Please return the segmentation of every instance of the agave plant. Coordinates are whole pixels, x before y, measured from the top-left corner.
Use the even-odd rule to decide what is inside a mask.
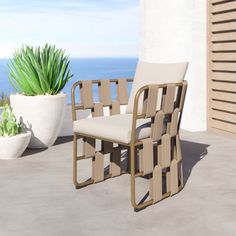
[[[47,94],[54,95],[59,93],[63,89],[66,84],[73,76],[70,71],[69,66],[70,63],[69,58],[62,49],[58,49],[54,46],[46,45],[42,47],[23,46],[20,50],[15,51],[13,59],[11,59],[9,64],[10,72],[9,79],[11,83],[17,91],[26,95],[30,96]]]

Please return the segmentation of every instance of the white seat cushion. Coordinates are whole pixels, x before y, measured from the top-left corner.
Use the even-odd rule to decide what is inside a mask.
[[[113,142],[128,144],[131,142],[132,120],[132,114],[120,114],[118,115],[102,117],[97,117],[78,120],[74,122],[73,131],[79,134],[84,135],[91,136],[100,139],[110,140]],[[150,123],[150,119],[138,119],[137,122],[137,138],[140,139],[150,137],[151,132]]]
[[[136,71],[134,79],[130,96],[126,112],[128,113],[132,113],[133,111],[134,99],[137,92],[141,87],[150,84],[177,83],[183,81],[183,80],[185,76],[188,65],[188,62],[172,63],[151,63],[140,61],[139,62]],[[139,103],[139,110],[138,108],[139,114],[142,110],[142,103]],[[141,97],[140,100],[142,101]]]

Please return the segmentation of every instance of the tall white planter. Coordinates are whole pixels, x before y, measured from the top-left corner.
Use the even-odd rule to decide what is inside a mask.
[[[32,135],[29,145],[29,148],[46,148],[52,146],[56,140],[58,136],[61,129],[65,113],[66,101],[66,94],[50,95],[27,96],[15,94],[10,96],[10,102],[14,113],[18,120],[23,123],[24,129],[30,131]]]

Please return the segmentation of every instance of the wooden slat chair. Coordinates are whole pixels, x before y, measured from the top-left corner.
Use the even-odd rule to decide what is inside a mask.
[[[127,84],[133,81],[129,79],[95,80],[96,81],[80,81],[75,83],[72,88],[72,110],[74,126],[73,157],[73,179],[75,187],[79,188],[102,181],[108,178],[114,177],[126,173],[130,173],[131,179],[131,200],[132,204],[135,209],[140,209],[157,202],[167,197],[177,193],[183,186],[182,161],[179,130],[187,87],[187,83],[184,78],[187,69],[188,63],[163,64],[139,62],[137,68],[132,87],[130,98],[128,99]],[[150,186],[149,193],[150,199],[138,204],[136,201],[135,179],[138,177],[149,177]],[[92,177],[88,180],[80,183],[77,178],[77,169],[78,161],[90,158],[92,161]],[[77,120],[76,111],[82,109],[91,109],[92,118],[83,119]],[[121,164],[121,155],[125,149],[127,152],[127,168],[122,171]],[[105,174],[104,167],[104,155],[110,154],[109,174]],[[115,84],[117,88],[117,98],[114,102],[111,96],[110,87],[111,84]],[[95,102],[92,95],[93,85],[98,86],[99,92],[99,101]],[[83,155],[78,156],[77,143],[80,138],[83,142]],[[80,103],[76,106],[75,99],[75,93],[77,86],[80,91]],[[120,114],[120,106],[128,104],[127,109],[125,114]],[[104,116],[104,107],[109,107],[110,116]],[[101,140],[101,148],[96,147],[96,140]]]

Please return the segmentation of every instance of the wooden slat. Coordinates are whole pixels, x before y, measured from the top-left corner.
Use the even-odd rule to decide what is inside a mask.
[[[176,160],[172,160],[170,167],[170,181],[171,179],[170,183],[171,181],[170,187],[171,191],[171,195],[176,194],[178,191],[178,167],[177,162]]]
[[[153,142],[151,138],[147,138],[147,139],[142,140],[143,145],[143,149],[142,156],[143,160],[142,161],[143,175],[149,174],[153,172],[154,165],[153,156]]]
[[[95,139],[87,137],[84,137],[83,142],[84,154],[85,158],[93,156],[95,156]]]
[[[216,118],[216,119],[224,121],[231,122],[236,124],[236,114],[234,114],[226,112],[214,110],[212,110],[211,114],[212,118]]]
[[[161,141],[161,145],[158,145],[158,162],[162,167],[163,168],[169,167],[170,166],[171,158],[171,152],[170,139],[171,139],[169,134],[165,134],[164,136],[163,134]]]
[[[120,104],[118,100],[117,101],[113,101],[111,106],[110,109],[110,115],[113,115],[120,114]]]
[[[82,87],[80,88],[80,92],[81,102],[84,108],[84,109],[93,108],[93,94],[92,85],[92,81],[82,81]]]
[[[220,32],[229,31],[236,30],[236,22],[230,22],[226,23],[218,24],[213,24],[211,28],[211,32],[215,33]]]
[[[147,118],[155,116],[156,112],[157,103],[158,91],[158,87],[156,86],[151,86],[148,91],[148,96],[146,110],[146,118]]]
[[[182,154],[180,140],[179,135],[176,135],[176,159],[178,163],[180,160],[182,160]]]
[[[213,52],[222,51],[236,51],[236,42],[232,42],[234,43],[216,43],[212,44],[211,49]]]
[[[183,109],[185,99],[187,88],[187,81],[184,81],[181,92],[180,100],[179,107],[180,111],[184,110]]]
[[[175,97],[176,88],[175,84],[168,84],[167,87],[166,95],[165,97],[164,108],[163,110],[165,114],[172,113],[174,109],[174,105]]]
[[[226,91],[232,92],[236,92],[236,83],[230,83],[216,82],[212,82],[212,89]]]
[[[110,154],[112,155],[111,158],[110,169],[110,173],[112,176],[113,177],[117,176],[121,174],[121,150],[119,149],[114,149],[114,151]]]
[[[94,106],[92,113],[92,116],[95,117],[104,116],[103,105],[102,103],[95,103]]]
[[[208,78],[213,80],[228,81],[236,81],[236,75],[235,73],[231,73],[217,72],[212,72],[210,78]]]
[[[120,79],[118,80],[117,89],[118,99],[120,104],[123,105],[127,105],[128,101],[128,97],[127,84],[127,80],[125,79]]]
[[[225,101],[234,102],[236,101],[236,94],[231,93],[227,93],[214,91],[212,93],[212,99]]]
[[[216,120],[212,119],[210,123],[212,128],[214,128],[224,131],[231,133],[236,133],[236,125],[229,123]]]
[[[94,179],[94,183],[96,183],[104,180],[104,157],[102,153],[98,152],[96,152],[96,154],[92,164],[92,178]]]
[[[107,154],[107,153],[111,153],[113,150],[113,143],[112,142],[102,141],[102,148],[103,152]]]
[[[157,113],[155,117],[154,122],[151,126],[151,138],[155,141],[160,140],[162,135],[163,130],[163,126],[164,114],[162,110],[158,112]]]
[[[172,137],[176,135],[177,133],[178,124],[179,118],[179,110],[177,107],[172,114],[170,126],[170,132],[169,130],[171,137]]]
[[[166,192],[168,192],[168,194],[171,190],[170,183],[171,185],[170,180],[170,172],[167,172],[166,175]]]
[[[236,11],[236,2],[234,1],[232,2],[226,2],[221,4],[213,5],[212,8],[212,13],[215,13],[227,11],[235,9]]]
[[[99,87],[99,95],[100,101],[104,106],[108,106],[111,105],[112,102],[110,88],[110,81],[108,80],[101,80]]]
[[[235,103],[230,103],[218,101],[212,101],[212,108],[213,108],[217,109],[231,112],[235,112],[236,114],[236,103],[234,104]]]
[[[212,23],[221,22],[233,20],[235,20],[236,17],[235,12],[226,12],[228,13],[218,14],[212,15],[211,18]]]
[[[218,63],[214,63],[214,61],[211,66],[211,69],[214,71],[231,71],[235,72],[234,71],[236,72],[236,63],[223,63],[225,62],[221,63],[222,62]]]
[[[160,165],[155,166],[155,167],[153,171],[153,177],[150,181],[151,186],[150,187],[150,191],[152,194],[153,203],[155,203],[161,200],[162,198],[162,169]]]
[[[232,52],[232,53],[227,52],[225,53],[211,53],[211,60],[214,61],[228,61],[232,62],[235,61],[236,63],[236,52]]]
[[[236,41],[236,32],[231,32],[229,33],[224,33],[216,34],[212,34],[211,39],[212,42],[227,41],[232,41],[232,40]]]

